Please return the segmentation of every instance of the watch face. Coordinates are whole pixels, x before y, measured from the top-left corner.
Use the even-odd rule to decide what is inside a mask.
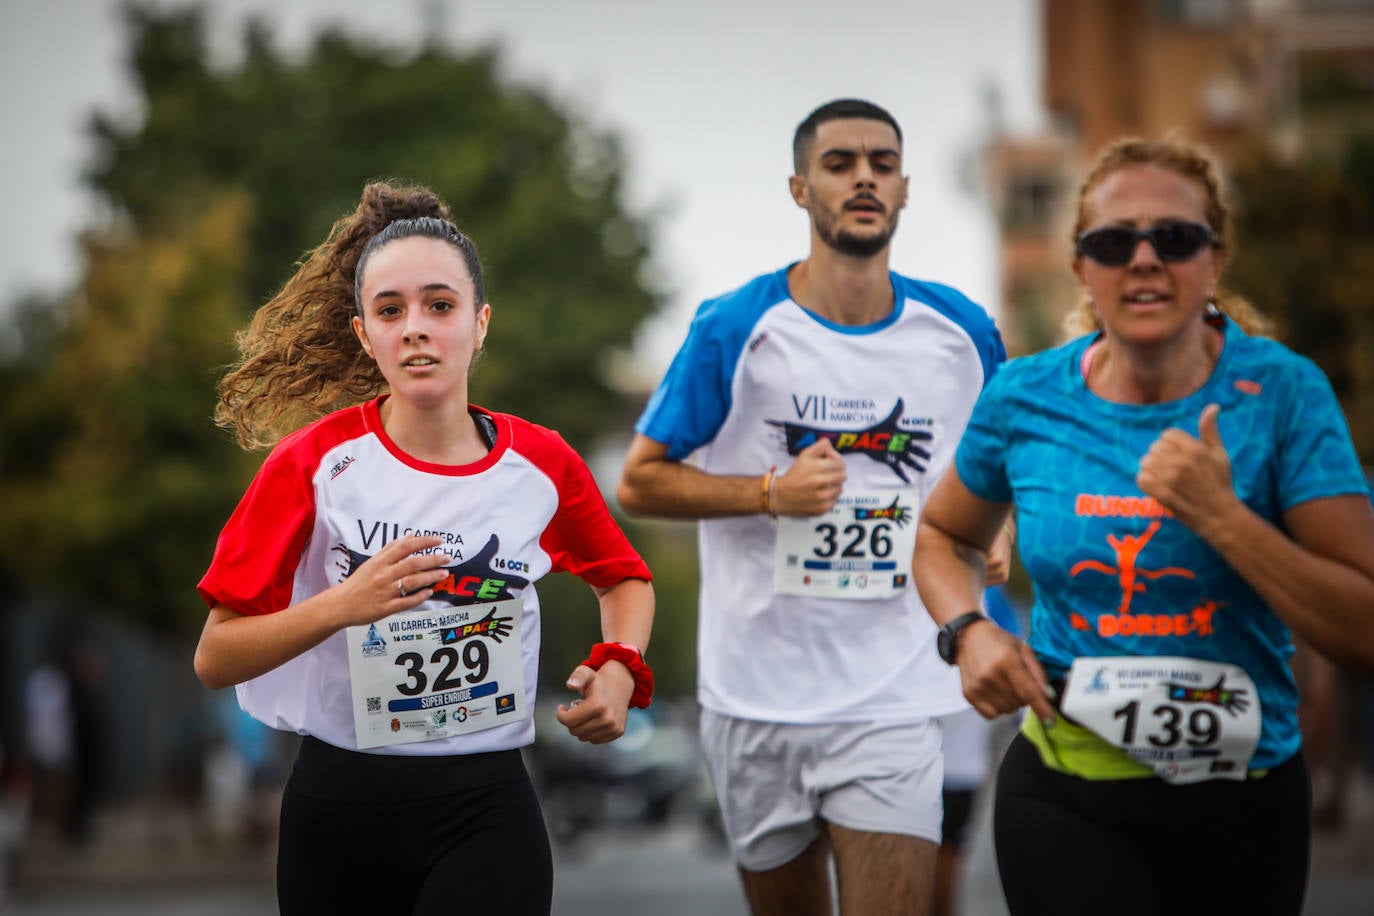
[[[954,660],[954,638],[945,628],[941,628],[937,634],[937,650],[940,657],[945,661],[952,664]]]

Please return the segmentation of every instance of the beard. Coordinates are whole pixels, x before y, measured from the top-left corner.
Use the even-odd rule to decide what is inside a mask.
[[[837,252],[850,257],[869,258],[881,253],[889,244],[896,227],[897,219],[895,213],[888,223],[865,234],[858,234],[842,229],[837,230],[835,224],[837,220],[827,215],[818,215],[815,220],[816,233],[823,243]]]

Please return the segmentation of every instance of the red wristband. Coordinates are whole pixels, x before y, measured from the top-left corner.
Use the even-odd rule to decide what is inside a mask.
[[[647,708],[650,704],[654,686],[654,676],[639,650],[625,644],[617,643],[599,643],[594,645],[588,658],[581,664],[594,670],[599,670],[606,661],[613,660],[620,662],[628,668],[634,679],[634,690],[629,702],[630,707]]]

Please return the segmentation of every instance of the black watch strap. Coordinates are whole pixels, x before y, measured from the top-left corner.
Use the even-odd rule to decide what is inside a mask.
[[[973,610],[958,616],[941,627],[937,635],[937,650],[941,658],[950,665],[956,664],[959,632],[966,627],[980,620],[989,619],[982,610]]]

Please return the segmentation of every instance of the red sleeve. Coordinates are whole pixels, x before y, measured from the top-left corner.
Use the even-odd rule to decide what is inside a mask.
[[[652,577],[647,566],[614,520],[590,471],[579,455],[556,432],[512,419],[525,435],[517,448],[549,476],[558,490],[558,508],[540,540],[541,548],[551,557],[552,571],[568,571],[596,587],[607,588],[629,578],[651,581]]]
[[[210,606],[221,604],[242,614],[263,614],[282,610],[290,604],[295,571],[313,527],[315,504],[312,477],[316,468],[303,466],[300,454],[289,447],[290,439],[280,444],[266,460],[221,533],[209,568],[196,588]]]

